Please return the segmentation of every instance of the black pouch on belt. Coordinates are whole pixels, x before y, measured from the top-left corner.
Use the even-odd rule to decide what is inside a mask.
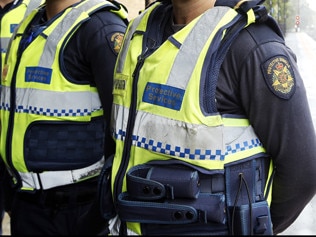
[[[182,198],[191,198],[195,199],[198,197],[200,190],[199,176],[197,171],[186,167],[181,166],[161,166],[139,165],[140,166],[135,166],[130,169],[127,174],[127,191],[131,197],[140,200],[160,200],[165,198],[169,199]]]
[[[245,161],[240,161],[230,164],[225,167],[226,196],[227,208],[231,232],[232,235],[273,235],[272,224],[269,205],[265,198],[265,188],[267,183],[270,160],[266,155],[260,155],[252,157]]]
[[[183,165],[182,163],[176,161],[162,164],[157,161],[156,163],[138,165],[129,169],[126,175],[126,192],[121,193],[118,197],[118,214],[123,221],[136,222],[152,225],[165,225],[171,228],[188,223],[187,230],[190,229],[194,233],[202,228],[206,228],[205,233],[209,233],[210,228],[215,227],[208,224],[213,223],[219,225],[220,231],[215,233],[223,232],[223,229],[227,230],[226,221],[226,214],[224,188],[224,176],[218,171],[211,171],[188,164]],[[148,233],[151,233],[149,226],[146,226]]]
[[[181,168],[173,167],[166,167],[154,166],[150,168],[147,174],[147,179],[156,181],[162,183],[166,188],[170,190],[171,195],[170,199],[179,198],[191,198],[196,199],[198,196],[200,191],[199,187],[200,185],[199,180],[199,176],[197,171],[182,167]]]
[[[272,225],[269,207],[266,201],[259,202],[247,205],[243,205],[236,207],[231,207],[229,208],[232,213],[233,217],[233,221],[232,225],[233,235],[273,235]]]

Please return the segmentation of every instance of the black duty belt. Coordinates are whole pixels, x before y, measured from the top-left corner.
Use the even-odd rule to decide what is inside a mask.
[[[212,221],[223,224],[226,222],[224,186],[224,177],[222,174],[210,175],[204,175],[196,170],[191,168],[177,165],[173,166],[162,166],[140,165],[130,169],[127,174],[127,192],[120,194],[118,198],[118,213],[121,219],[125,221],[145,223],[175,224],[196,223],[205,223]]]
[[[17,198],[36,204],[48,206],[50,207],[63,206],[71,204],[76,204],[90,202],[97,198],[97,180],[95,177],[94,180],[89,180],[85,182],[86,184],[81,183],[79,184],[74,184],[67,186],[46,190],[38,190],[33,192],[21,191],[17,191]]]

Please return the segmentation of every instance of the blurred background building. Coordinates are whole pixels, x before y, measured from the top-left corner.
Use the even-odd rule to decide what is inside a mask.
[[[264,4],[267,8],[269,12],[278,22],[284,34],[295,31],[296,32],[303,31],[309,34],[312,38],[316,39],[316,30],[315,26],[316,18],[316,0],[266,0]]]

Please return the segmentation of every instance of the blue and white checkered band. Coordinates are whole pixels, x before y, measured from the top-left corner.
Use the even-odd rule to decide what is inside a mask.
[[[132,140],[134,146],[152,151],[158,153],[174,156],[181,158],[185,158],[195,160],[221,160],[221,161],[225,160],[225,156],[257,147],[262,145],[259,139],[252,139],[248,141],[245,141],[241,143],[236,143],[232,145],[226,146],[226,150],[222,150],[200,149],[199,148],[193,149],[182,147],[176,146],[159,141],[156,141],[152,139],[148,139],[144,137],[133,136]],[[115,135],[117,140],[125,141],[126,132],[121,130]]]
[[[15,111],[17,113],[24,113],[31,114],[48,116],[53,117],[64,117],[66,116],[73,117],[91,116],[94,112],[102,110],[102,106],[97,93],[89,91],[67,92],[44,91],[36,89],[22,88],[16,88],[16,99],[17,97]],[[1,109],[7,111],[11,109],[10,96],[10,87],[2,86],[2,97]],[[23,100],[23,98],[28,98],[28,100]],[[42,98],[44,99],[37,99]]]

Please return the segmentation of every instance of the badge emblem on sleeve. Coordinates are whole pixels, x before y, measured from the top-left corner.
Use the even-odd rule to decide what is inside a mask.
[[[266,61],[263,65],[263,70],[266,82],[271,91],[277,96],[283,99],[290,99],[293,94],[294,94],[295,90],[295,80],[294,73],[292,67],[287,58],[283,56],[278,56],[280,57],[275,57]]]
[[[124,36],[124,34],[120,33],[116,32],[118,33],[114,33],[111,37],[111,42],[113,42],[113,50],[118,54],[121,48]]]

